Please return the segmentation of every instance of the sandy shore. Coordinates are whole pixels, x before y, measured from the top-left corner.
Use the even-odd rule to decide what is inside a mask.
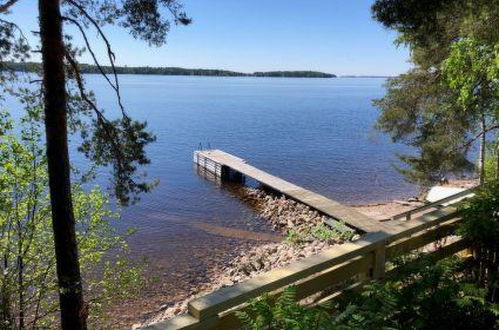
[[[415,196],[406,200],[396,200],[383,203],[351,205],[361,212],[372,218],[379,220],[388,219],[395,215],[408,211],[424,204],[424,196]],[[444,187],[448,187],[470,189],[478,184],[478,180],[474,179],[454,179],[442,185]]]

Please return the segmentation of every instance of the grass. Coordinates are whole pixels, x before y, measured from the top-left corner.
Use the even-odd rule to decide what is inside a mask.
[[[335,222],[336,226],[331,227],[321,222],[308,229],[301,232],[298,231],[294,228],[289,229],[286,233],[286,243],[293,245],[300,245],[314,240],[325,241],[348,241],[352,239],[356,232],[345,225],[339,222]]]

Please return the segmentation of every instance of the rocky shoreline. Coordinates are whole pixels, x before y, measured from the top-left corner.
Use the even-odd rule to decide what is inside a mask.
[[[305,205],[282,196],[277,196],[259,189],[244,187],[243,200],[254,208],[262,218],[266,220],[274,229],[282,234],[286,238],[280,243],[269,243],[251,247],[241,252],[230,261],[221,265],[215,265],[210,272],[210,280],[202,283],[198,283],[196,289],[191,292],[190,296],[186,299],[162,306],[158,313],[141,324],[135,324],[132,328],[139,328],[145,325],[169,319],[186,312],[188,302],[193,299],[224,287],[230,286],[272,269],[281,267],[295,261],[318,253],[326,248],[358,238],[358,234],[353,230],[338,222],[334,228],[326,226],[324,222],[327,218]]]
[[[188,301],[223,287],[229,286],[271,269],[277,268],[304,257],[315,254],[326,248],[352,238],[352,233],[346,232],[343,237],[337,237],[341,230],[333,235],[322,226],[318,226],[324,219],[317,213],[303,205],[259,189],[254,189],[239,185],[225,187],[248,207],[260,215],[261,219],[256,219],[260,225],[255,229],[223,227],[201,221],[195,224],[221,244],[210,244],[210,252],[199,253],[193,249],[192,259],[195,265],[166,271],[151,281],[149,286],[143,291],[140,298],[124,301],[110,310],[110,317],[116,324],[116,328],[139,327],[171,318],[185,312]],[[349,206],[374,219],[384,220],[413,208],[424,203],[424,198],[401,196],[401,199],[372,204],[360,203]],[[452,180],[444,186],[467,188],[477,185],[475,179]],[[340,224],[340,229],[346,229]]]

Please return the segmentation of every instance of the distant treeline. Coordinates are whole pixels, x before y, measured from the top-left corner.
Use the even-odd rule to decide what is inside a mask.
[[[147,66],[139,67],[117,66],[114,68],[118,74],[136,74],[159,75],[180,75],[203,76],[244,76],[267,77],[295,77],[318,78],[333,78],[337,75],[313,71],[279,71],[265,72],[245,73],[225,70],[211,69],[192,69],[176,67],[151,67]],[[4,68],[8,68],[12,70],[26,72],[39,72],[41,69],[41,64],[33,62],[24,62],[20,63],[11,62],[7,63],[4,63]],[[80,64],[81,73],[100,73],[99,69],[96,65]],[[109,66],[101,66],[102,70],[107,74],[112,73],[112,68]]]
[[[394,76],[382,75],[342,75],[341,78],[386,78],[394,78]]]
[[[336,76],[337,75],[320,72],[314,71],[271,71],[269,72],[255,72],[251,75],[253,76],[260,77],[295,77],[316,78],[335,78]]]

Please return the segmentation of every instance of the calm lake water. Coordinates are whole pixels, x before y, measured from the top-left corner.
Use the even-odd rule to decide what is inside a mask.
[[[346,78],[322,79],[232,77],[190,77],[122,75],[120,79],[124,104],[133,118],[148,121],[149,127],[157,136],[157,141],[147,149],[153,164],[145,168],[149,177],[160,179],[160,184],[152,193],[142,196],[140,203],[123,210],[121,226],[137,228],[137,234],[129,241],[134,254],[149,256],[156,266],[169,271],[174,267],[182,271],[200,261],[203,256],[231,244],[237,244],[237,240],[222,238],[204,231],[198,224],[204,223],[233,228],[261,230],[254,214],[231,190],[221,188],[197,175],[192,162],[192,153],[201,144],[226,151],[248,160],[251,164],[306,188],[348,204],[372,203],[410,196],[416,193],[416,188],[406,183],[392,166],[396,161],[395,153],[407,151],[406,147],[391,143],[388,137],[376,132],[372,127],[379,113],[371,104],[372,99],[384,96],[383,79]],[[115,96],[98,75],[88,75],[88,88],[95,91],[100,105],[109,110],[116,108]],[[187,248],[196,253],[185,253]],[[76,153],[74,159],[82,159]]]

